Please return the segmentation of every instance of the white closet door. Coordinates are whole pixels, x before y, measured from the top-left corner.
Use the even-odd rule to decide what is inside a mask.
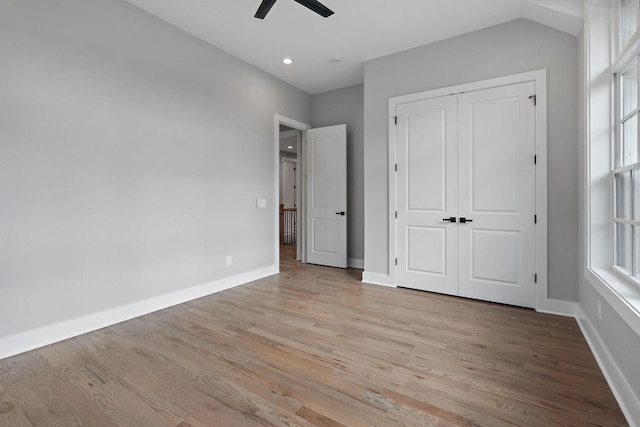
[[[397,169],[396,192],[397,196],[396,249],[397,258],[396,279],[398,285],[430,291],[458,295],[458,273],[457,268],[458,234],[457,223],[445,221],[451,217],[457,217],[457,97],[453,95],[398,105],[397,113]]]
[[[459,133],[458,137],[459,167],[459,296],[529,307],[534,307],[535,231],[534,217],[535,213],[535,128],[534,103],[528,97],[535,93],[533,82],[519,84],[459,94]]]

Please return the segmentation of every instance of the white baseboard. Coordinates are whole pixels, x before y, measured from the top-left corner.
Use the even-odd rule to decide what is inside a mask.
[[[362,259],[357,259],[352,258],[348,259],[348,267],[353,268],[362,269],[363,271],[364,267],[364,260]]]
[[[640,427],[637,420],[640,420],[640,398],[636,396],[601,339],[588,318],[582,307],[578,305],[576,318],[581,330],[587,341],[593,354],[597,361],[618,403],[628,422],[630,427]]]
[[[372,273],[364,271],[362,275],[362,282],[364,283],[377,285],[391,287],[397,287],[392,281],[390,276],[385,274]]]
[[[8,357],[96,330],[179,304],[209,295],[276,274],[278,274],[278,267],[274,265],[265,268],[222,279],[212,282],[154,297],[148,299],[70,320],[0,338],[0,359]]]
[[[535,310],[542,313],[558,315],[568,317],[576,317],[578,305],[576,302],[572,302],[560,300],[552,299],[538,300],[538,305]]]

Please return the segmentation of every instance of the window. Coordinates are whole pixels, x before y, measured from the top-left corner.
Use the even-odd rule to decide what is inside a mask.
[[[586,318],[599,321],[596,299],[602,297],[629,327],[640,337],[640,282],[636,273],[640,270],[632,261],[639,257],[637,206],[640,198],[638,164],[630,162],[633,152],[627,152],[627,159],[623,161],[624,144],[633,141],[633,135],[638,133],[634,127],[634,121],[640,129],[640,91],[640,76],[636,77],[636,73],[640,73],[640,31],[636,30],[624,47],[620,46],[622,39],[621,0],[614,0],[605,4],[599,1],[585,2],[585,42],[584,73],[579,76],[585,88],[585,112],[583,116],[585,129],[584,211],[581,216],[583,220],[584,246],[583,258],[585,283],[593,287],[594,293],[590,289],[580,301]],[[626,140],[623,133],[623,124],[627,133]],[[605,322],[617,322],[612,317]],[[627,2],[625,10],[632,6]]]
[[[616,92],[616,135],[614,139],[613,160],[613,173],[614,205],[613,213],[614,261],[615,267],[624,274],[640,281],[640,184],[639,127],[640,121],[639,94],[640,88],[639,55],[628,55],[629,59],[620,67],[622,71],[616,75],[617,88]],[[627,52],[637,52],[634,46],[627,46],[638,30],[639,0],[621,0],[620,38],[623,50]],[[640,45],[636,39],[634,45]]]
[[[621,0],[621,7],[620,38],[622,47],[626,46],[638,29],[638,24],[639,4],[638,0]]]

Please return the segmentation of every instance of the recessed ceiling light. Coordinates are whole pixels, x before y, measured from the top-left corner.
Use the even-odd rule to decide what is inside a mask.
[[[330,57],[330,62],[335,63],[339,63],[343,60],[342,59],[341,57],[332,57],[331,59]]]
[[[288,146],[288,149],[293,149],[293,146]]]
[[[284,64],[289,65],[293,63],[293,60],[290,58],[284,58],[282,61]]]

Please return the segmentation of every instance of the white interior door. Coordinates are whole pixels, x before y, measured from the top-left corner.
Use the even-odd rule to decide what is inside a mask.
[[[346,268],[347,266],[347,201],[346,124],[307,130],[307,263]]]
[[[296,206],[296,161],[291,159],[283,158],[282,165],[282,195],[281,202],[285,208],[292,208]]]
[[[533,308],[535,291],[534,277],[535,271],[535,128],[534,103],[529,98],[535,91],[533,82],[512,85],[466,93],[459,95],[459,248],[459,290],[461,296]],[[462,223],[462,218],[473,221]]]
[[[533,307],[535,302],[534,274],[535,268],[535,107],[529,97],[535,93],[533,81],[418,101],[397,105],[396,152],[397,165],[396,184],[396,253],[397,257],[396,280],[397,285],[430,291],[528,307]]]
[[[436,292],[456,295],[458,291],[458,226],[449,219],[458,217],[457,194],[457,97],[453,95],[398,105],[397,142],[397,244],[396,249],[398,264],[396,279],[398,285]]]

